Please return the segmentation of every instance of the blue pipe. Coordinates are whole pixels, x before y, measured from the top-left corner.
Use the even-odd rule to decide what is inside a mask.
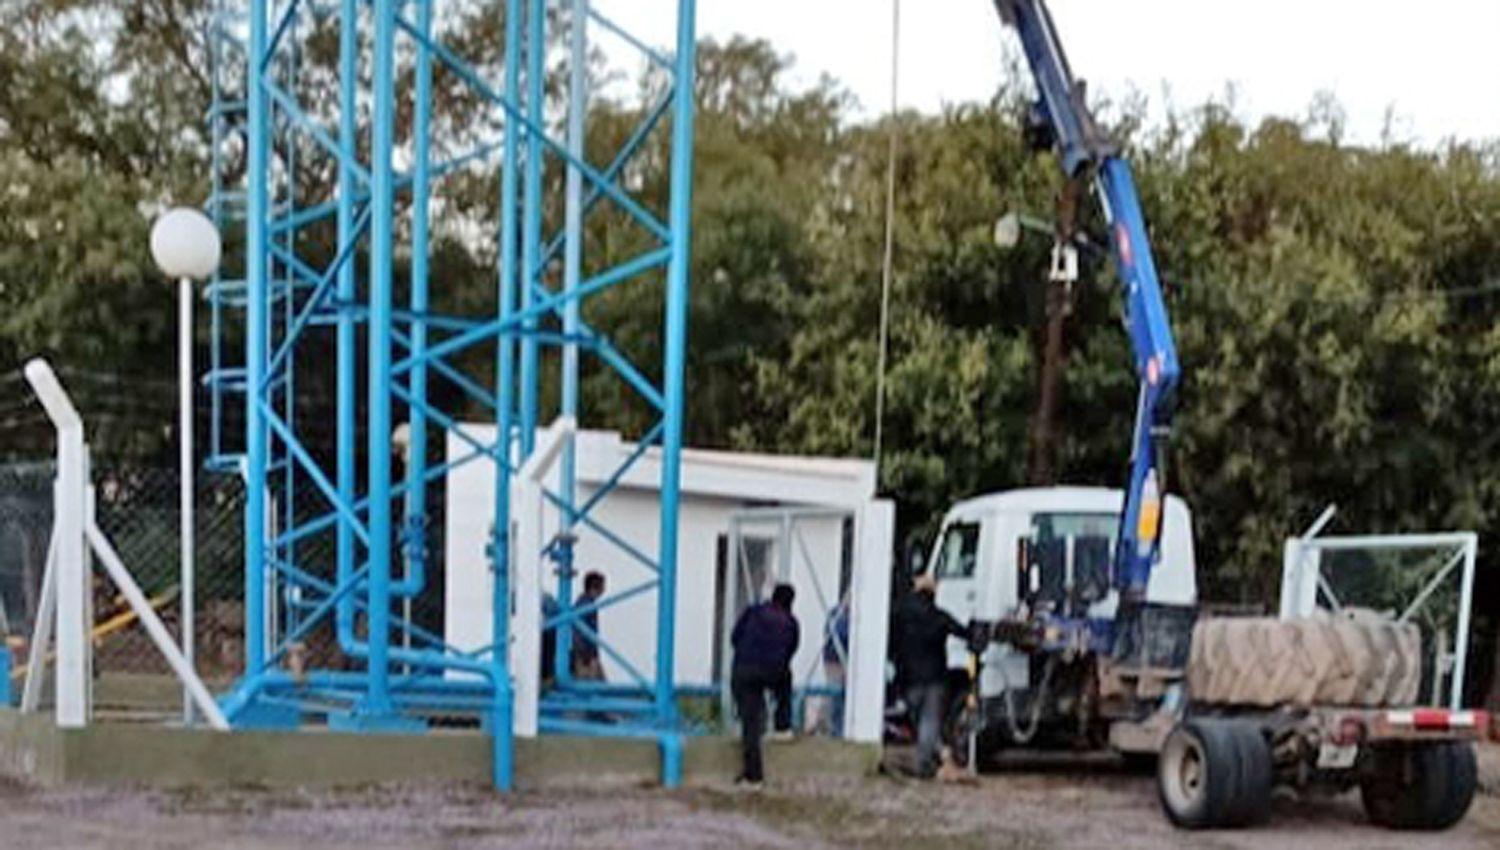
[[[429,173],[431,100],[431,55],[425,39],[416,44],[414,135],[415,161],[412,186],[412,213],[410,307],[413,313],[421,315],[429,311],[428,272],[430,197],[431,190]],[[420,405],[408,405],[408,449],[405,467],[406,488],[402,537],[405,568],[402,580],[391,585],[392,596],[414,598],[426,584],[426,488],[422,481],[427,455],[427,425],[424,407]],[[428,394],[426,362],[422,359],[427,345],[427,323],[411,322],[408,351],[419,360],[409,376],[410,394],[424,403]],[[428,40],[431,34],[433,0],[417,0],[417,26]]]
[[[266,52],[266,0],[250,0],[248,67],[248,182],[246,272],[248,289],[246,347],[246,371],[248,387],[260,387],[266,364],[267,329],[266,301],[268,288],[266,230],[265,226],[268,171],[269,123],[267,119],[266,86],[260,74],[253,72]],[[246,552],[245,577],[245,655],[247,669],[260,669],[265,658],[264,625],[264,578],[266,522],[264,482],[266,469],[267,430],[259,404],[247,404],[246,429],[246,471],[247,485],[245,518]]]
[[[657,639],[655,695],[658,710],[656,722],[663,735],[663,783],[671,788],[681,780],[681,746],[673,731],[679,722],[674,691],[674,677],[679,508],[683,427],[688,296],[690,265],[695,76],[695,0],[679,0],[671,161],[669,227],[672,234],[667,278],[663,381],[664,408],[662,438],[661,506],[659,548],[660,587],[657,610]]]
[[[338,236],[341,245],[355,240],[354,217],[356,177],[351,166],[357,154],[357,65],[359,0],[341,0],[339,61],[340,109],[340,140],[338,207]],[[338,317],[336,356],[336,408],[337,497],[340,505],[353,506],[356,498],[356,453],[355,449],[357,389],[356,380],[356,330],[354,317],[341,312]],[[336,509],[336,584],[343,586],[352,580],[356,555],[353,519]],[[357,296],[354,263],[345,263],[339,270],[338,295],[341,302],[353,302]],[[335,615],[337,636],[352,635],[355,613],[352,600],[337,604]]]
[[[509,622],[511,555],[510,527],[511,453],[515,403],[515,339],[502,333],[497,339],[497,385],[495,405],[498,443],[503,453],[497,464],[490,554],[492,570],[492,630],[491,675],[495,686],[492,725],[492,781],[497,790],[510,791],[514,783],[514,697],[509,667]],[[517,200],[518,142],[515,122],[507,118],[504,130],[500,205],[501,209],[501,265],[498,283],[499,320],[503,323],[512,317],[520,284],[517,273]],[[506,96],[514,101],[520,98],[522,0],[508,0],[506,7],[505,82]]]
[[[587,101],[587,0],[573,0],[570,28],[569,80],[566,143],[571,158],[566,168],[565,189],[564,231],[566,235],[564,255],[563,291],[567,296],[576,291],[580,282],[582,261],[582,174],[572,160],[582,160],[584,153],[584,118]],[[572,433],[565,435],[561,452],[559,489],[560,527],[551,555],[556,566],[557,584],[556,599],[560,615],[566,619],[573,605],[574,554],[573,550],[576,491],[576,442]],[[578,349],[575,343],[563,346],[560,362],[560,414],[578,421]],[[573,629],[567,628],[557,631],[554,675],[558,684],[565,687],[572,678],[571,666]],[[564,335],[576,335],[579,322],[579,304],[575,297],[565,301],[562,320]],[[528,262],[526,270],[540,283],[542,271]]]
[[[392,507],[390,501],[391,474],[390,467],[392,413],[391,384],[391,312],[393,304],[392,270],[394,231],[394,206],[392,165],[394,126],[394,0],[374,0],[372,139],[370,151],[372,182],[368,339],[367,460],[367,487],[370,495],[368,561],[368,684],[360,713],[373,718],[392,714],[388,682],[390,671],[390,603]]]
[[[522,268],[526,278],[520,289],[520,303],[523,315],[532,307],[533,276],[541,246],[541,225],[544,212],[542,194],[543,168],[543,135],[546,59],[545,28],[546,0],[530,0],[526,20],[526,97],[527,145],[524,180],[524,220],[522,226]],[[524,339],[521,344],[520,383],[520,461],[524,462],[533,451],[538,415],[538,346],[534,340]],[[536,326],[536,317],[523,318],[523,326],[530,330]],[[507,124],[518,123],[508,116]]]

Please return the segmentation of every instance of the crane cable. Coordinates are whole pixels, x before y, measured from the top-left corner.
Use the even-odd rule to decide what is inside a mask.
[[[895,182],[899,132],[898,109],[900,0],[892,0],[891,63],[890,77],[891,89],[885,207],[884,243],[882,269],[876,395],[873,452],[876,489],[879,490],[885,398],[885,377],[888,352],[890,294],[892,282],[895,200]]]

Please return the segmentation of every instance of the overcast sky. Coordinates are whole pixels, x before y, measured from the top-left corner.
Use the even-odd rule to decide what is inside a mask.
[[[1346,110],[1347,139],[1357,142],[1378,142],[1388,109],[1394,110],[1396,139],[1434,144],[1446,139],[1500,138],[1500,0],[1256,0],[1051,0],[1052,11],[1075,73],[1115,99],[1138,90],[1159,116],[1167,90],[1177,107],[1194,106],[1234,85],[1236,112],[1252,121],[1268,113],[1302,118],[1317,91],[1333,92]],[[811,81],[826,72],[855,92],[866,115],[884,112],[889,102],[891,0],[698,0],[699,34],[725,39],[736,33],[768,39],[779,52],[795,57],[798,81]],[[985,100],[999,83],[1002,39],[1013,44],[1014,34],[1004,32],[989,0],[902,0],[901,105],[934,112],[944,103]],[[658,44],[670,44],[670,0],[595,0],[596,6]]]

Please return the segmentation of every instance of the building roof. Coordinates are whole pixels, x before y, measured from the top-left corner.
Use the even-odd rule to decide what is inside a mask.
[[[875,466],[870,460],[685,448],[682,453],[681,490],[686,495],[778,504],[855,507],[875,497]],[[610,480],[639,447],[638,443],[626,441],[618,432],[603,430],[578,430],[575,435],[576,473],[578,481],[585,486],[602,484]],[[619,487],[641,490],[658,490],[661,471],[661,451],[655,447],[644,450],[619,481]],[[461,429],[478,442],[493,442],[495,425],[487,423],[465,423]],[[539,429],[539,438],[547,432]]]

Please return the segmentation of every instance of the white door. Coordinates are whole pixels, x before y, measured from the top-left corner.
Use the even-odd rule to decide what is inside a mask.
[[[975,616],[979,590],[983,572],[980,568],[980,557],[983,552],[984,524],[978,516],[971,518],[961,518],[951,521],[942,531],[931,569],[937,581],[937,605],[961,623],[969,623]],[[963,641],[951,639],[948,648],[948,661],[950,666],[962,667],[967,661],[966,649]]]

